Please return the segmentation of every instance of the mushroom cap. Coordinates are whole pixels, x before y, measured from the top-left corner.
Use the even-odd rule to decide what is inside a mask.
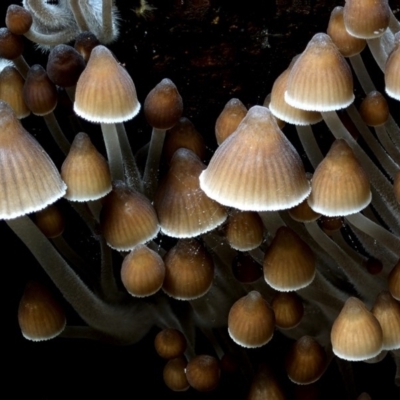
[[[259,292],[255,291],[251,291],[245,296],[236,301],[232,306],[229,312],[228,321],[228,332],[233,341],[242,346],[248,348],[253,348],[260,347],[266,344],[272,339],[275,326],[275,319],[274,314]]]
[[[178,357],[168,361],[164,368],[163,373],[163,377],[164,381],[168,388],[174,391],[184,391],[188,390],[190,386],[187,380],[185,370],[186,370],[187,362],[184,357]]]
[[[267,250],[265,254],[263,265],[264,275],[265,280],[270,286],[276,290],[285,292],[297,290],[308,286],[314,279],[316,270],[314,254],[308,245],[293,231],[289,228],[283,226],[278,229],[274,238]]]
[[[294,107],[311,111],[331,111],[344,108],[350,105],[354,99],[352,74],[349,66],[329,36],[323,33],[318,33],[311,39],[303,53],[299,57],[291,69],[285,94],[285,99],[288,104]]]
[[[187,149],[181,148],[174,153],[168,173],[157,192],[154,205],[157,212],[162,232],[169,236],[179,238],[185,238],[194,237],[212,230],[223,223],[226,219],[227,215],[225,209],[222,205],[211,199],[203,192],[199,186],[199,175],[206,168],[201,161],[193,152]]]
[[[344,22],[347,30],[353,37],[368,39],[373,39],[383,35],[389,24],[391,11],[387,0],[346,0],[343,12]]]
[[[0,219],[12,219],[44,208],[48,205],[53,203],[65,194],[66,186],[53,162],[36,140],[24,129],[7,103],[0,100],[0,184],[2,189],[0,196]]]
[[[149,296],[157,292],[162,286],[165,274],[165,267],[162,258],[155,252],[144,245],[139,244],[126,256],[122,264],[121,271],[121,279],[124,286],[131,295],[135,297],[144,297]],[[173,356],[176,357],[181,354]]]
[[[312,125],[321,121],[323,116],[318,112],[312,111],[308,111],[298,108],[296,108],[288,104],[285,100],[285,93],[290,72],[297,58],[295,57],[288,68],[278,76],[274,83],[271,92],[271,100],[269,107],[274,116],[285,122],[297,125]]]
[[[360,53],[366,46],[366,39],[357,38],[349,34],[345,27],[343,15],[343,7],[337,6],[332,10],[327,30],[328,35],[332,38],[332,40],[339,50],[344,57],[350,57]]]
[[[317,168],[313,176],[311,193],[307,200],[311,208],[316,212],[330,217],[350,215],[358,212],[365,208],[370,202],[372,197],[368,177],[359,163],[350,147],[345,140],[341,139],[334,142],[326,156]]]
[[[204,247],[196,239],[180,239],[175,246],[168,251],[164,258],[166,272],[163,284],[163,291],[168,295],[178,300],[193,300],[203,296],[208,292],[212,285],[214,277],[214,264],[211,256]]]
[[[181,116],[183,111],[183,102],[175,84],[169,78],[164,78],[161,82],[156,85],[149,93],[146,98],[144,103],[143,110],[147,121],[154,129],[164,130],[172,128],[177,123]]]
[[[247,112],[246,108],[240,100],[236,98],[233,98],[227,102],[224,108],[216,120],[215,129],[216,140],[219,145],[229,136],[236,130],[238,126],[245,116]]]
[[[61,174],[68,187],[65,197],[71,201],[77,201],[81,202],[95,200],[103,197],[110,192],[112,188],[111,183],[111,175],[108,164],[104,157],[100,154],[92,143],[88,135],[80,131],[75,137],[73,141],[69,152],[61,168]]]
[[[112,54],[106,47],[99,45],[92,50],[87,66],[80,76],[76,86],[76,92],[74,106],[74,110],[79,116],[92,122],[107,123],[117,123],[126,121],[133,118],[140,111],[140,105],[138,101],[135,86],[131,78],[125,69],[119,64]]]
[[[400,44],[399,46],[400,38],[400,34],[396,34],[396,41],[397,43],[386,61],[384,74],[385,78],[385,90],[388,95],[396,100],[400,100]]]
[[[219,361],[214,357],[207,355],[198,355],[191,359],[187,366],[186,371],[186,376],[190,386],[197,390],[201,392],[207,392],[216,389],[219,383],[220,377],[220,372]]]
[[[27,284],[20,302],[18,312],[18,320],[23,335],[27,340],[38,341],[48,340],[58,336],[64,330],[66,323],[65,315],[63,309],[57,300],[47,288],[38,282],[31,282]]]
[[[343,359],[351,361],[362,361],[376,356],[381,352],[383,343],[383,334],[381,326],[376,318],[366,307],[362,301],[354,297],[350,297],[346,302],[339,315],[334,322],[332,327],[331,334],[332,349],[335,355]]]
[[[276,122],[270,111],[266,107],[254,106],[249,111],[234,133],[227,138],[216,151],[209,164],[208,168],[200,174],[200,187],[211,198],[224,205],[236,208],[240,210],[259,211],[272,211],[290,208],[298,204],[308,196],[310,189],[301,159],[294,148],[278,127]]]
[[[321,377],[325,370],[327,362],[327,356],[322,346],[311,336],[303,336],[294,343],[287,356],[286,363],[286,369],[289,379],[296,384],[309,384],[317,381]]]
[[[187,346],[187,342],[185,337],[182,332],[176,329],[169,328],[165,328],[156,335],[154,343],[155,349],[159,356],[166,359],[173,359],[182,356],[186,350]]]
[[[131,250],[136,246],[147,242],[156,237],[159,231],[159,227],[157,217],[155,211],[150,202],[144,195],[127,186],[122,181],[116,181],[113,185],[113,189],[105,198],[103,206],[100,215],[100,224],[105,239],[108,245],[114,249],[120,251],[126,251]]]

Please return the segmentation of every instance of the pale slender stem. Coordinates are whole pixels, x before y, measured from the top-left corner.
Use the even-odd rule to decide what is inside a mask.
[[[385,124],[385,127],[397,149],[398,150],[400,151],[400,129],[396,122],[391,115],[390,115],[388,119]]]
[[[400,169],[399,167],[390,157],[384,150],[379,142],[375,138],[371,132],[362,119],[353,103],[346,110],[351,119],[367,144],[372,151],[377,157],[382,165],[384,169],[391,177],[395,176]]]
[[[377,38],[373,39],[368,39],[367,42],[370,50],[376,62],[380,69],[381,69],[384,73],[387,56],[387,54],[381,45],[381,40],[380,38]]]
[[[350,215],[345,217],[351,224],[355,226],[360,230],[364,232],[382,244],[389,250],[399,257],[400,257],[400,239],[391,233],[381,226],[370,220],[364,216],[360,213]]]
[[[389,135],[384,125],[380,125],[380,126],[375,127],[375,131],[378,138],[387,152],[398,165],[400,165],[400,152],[395,145]]]
[[[344,272],[357,291],[361,294],[364,299],[369,299],[371,295],[375,293],[378,294],[380,289],[377,287],[375,279],[359,265],[340,247],[325,234],[318,226],[317,222],[314,222],[306,224],[306,229],[318,245],[331,256]]]
[[[117,301],[121,299],[121,294],[118,289],[114,275],[111,248],[107,244],[103,237],[100,238],[101,258],[101,275],[100,284],[104,299],[110,301]]]
[[[360,54],[357,54],[357,55],[350,57],[349,60],[354,71],[365,93],[367,94],[375,90],[375,86],[367,70]]]
[[[67,43],[75,38],[74,37],[69,30],[63,30],[59,32],[53,33],[42,33],[38,32],[31,28],[28,32],[23,35],[29,40],[40,45],[55,46],[61,43]]]
[[[285,224],[280,215],[278,212],[259,212],[259,216],[260,216],[266,229],[271,236],[274,237],[276,233],[276,232],[280,227],[285,226]]]
[[[13,60],[12,61],[19,72],[24,79],[26,79],[27,74],[30,68],[25,59],[21,54],[20,56]]]
[[[125,128],[123,123],[117,123],[116,126],[119,141],[122,153],[123,160],[125,167],[125,173],[127,181],[128,186],[132,187],[141,193],[143,193],[143,183],[141,179],[140,173],[127,136]]]
[[[399,206],[394,196],[391,183],[388,180],[384,175],[372,161],[364,151],[357,143],[351,135],[343,125],[335,112],[323,112],[322,114],[326,124],[337,139],[345,139],[353,151],[367,173],[370,179],[372,184],[384,200],[385,207],[383,208],[377,206],[377,210],[390,227],[390,221],[396,221],[398,225],[400,222],[399,215],[400,213]]]
[[[72,11],[77,24],[81,32],[88,31],[90,30],[81,9],[79,4],[80,0],[69,0],[70,8]]]
[[[70,148],[70,143],[64,134],[53,112],[50,112],[50,113],[44,116],[43,117],[46,124],[54,140],[59,147],[66,156],[69,152]]]
[[[26,216],[6,221],[9,226],[28,248],[67,300],[84,320],[93,328],[122,341],[132,343],[141,339],[147,332],[152,324],[152,314],[146,312],[147,308],[145,303],[140,303],[140,307],[134,307],[132,303],[129,308],[119,305],[115,307],[104,302],[100,299],[87,287],[55,249],[49,241],[31,220]]]
[[[75,252],[65,240],[63,236],[61,235],[52,239],[51,239],[54,245],[62,256],[70,263],[75,266],[76,266],[82,270],[86,271],[88,266],[86,262],[84,261],[80,255]]]
[[[68,96],[72,103],[75,101],[75,95],[76,89],[76,85],[73,86],[64,88]]]
[[[395,34],[400,31],[400,23],[397,19],[395,15],[394,15],[392,10],[390,8],[390,12],[389,29],[393,32],[391,33]]]
[[[308,158],[315,170],[324,157],[320,149],[313,133],[312,129],[310,125],[302,126],[297,126],[296,124],[296,129],[300,140]]]
[[[154,128],[153,129],[147,159],[143,177],[144,186],[144,190],[147,197],[151,200],[153,200],[157,188],[158,180],[158,172],[162,150],[164,142],[165,136],[166,131]]]
[[[102,123],[101,126],[103,134],[103,137],[107,153],[108,160],[113,181],[120,180],[124,181],[124,173],[121,149],[115,124],[108,124]]]
[[[106,43],[110,42],[112,40],[113,36],[112,15],[112,8],[113,0],[103,0],[102,3],[102,26],[104,39]]]

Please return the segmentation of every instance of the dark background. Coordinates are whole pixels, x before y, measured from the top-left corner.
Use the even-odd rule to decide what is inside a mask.
[[[314,33],[326,30],[330,9],[343,3],[334,1],[258,0],[239,1],[237,6],[231,0],[149,0],[150,4],[156,8],[147,18],[134,12],[140,1],[116,0],[120,10],[121,30],[120,38],[109,46],[134,79],[141,104],[149,91],[162,79],[167,77],[173,80],[183,97],[185,109],[184,113],[207,140],[210,156],[216,147],[214,136],[214,124],[225,103],[233,97],[237,97],[248,107],[262,102],[271,89],[273,81],[288,65],[292,57],[301,52]],[[165,387],[162,381],[163,361],[156,356],[152,343],[156,332],[155,328],[140,344],[129,346],[115,346],[84,340],[57,339],[49,342],[33,343],[22,338],[17,322],[18,303],[26,282],[33,278],[47,279],[29,253],[2,223],[0,229],[4,254],[14,256],[12,261],[2,260],[3,282],[3,367],[6,371],[2,378],[7,387],[17,376],[21,384],[12,386],[14,397],[29,393],[32,398],[49,399],[77,398],[98,396],[143,398],[136,392],[147,387],[148,393],[177,398],[218,398],[231,392],[236,400],[245,397],[247,383],[240,375],[224,376],[221,386],[215,393],[199,394],[194,391],[174,394]],[[373,399],[398,399],[400,394],[393,384],[394,369],[392,361],[388,358],[378,365],[355,364],[355,393],[369,391]],[[250,352],[251,359],[277,363],[279,371],[288,342],[277,332],[272,342],[259,352]],[[323,400],[343,396],[344,389],[336,364],[332,363],[330,369],[317,386]],[[41,119],[33,116],[23,123],[38,139],[59,166],[63,156],[49,141]],[[141,114],[126,125],[132,146],[136,151],[149,140],[151,131]],[[65,233],[86,255],[96,262],[96,247],[93,241],[85,238],[84,228],[77,228],[70,223]],[[25,56],[29,64],[39,63],[45,66],[47,57],[26,41]],[[68,106],[61,103],[56,112],[71,139],[75,133],[65,117],[69,111]],[[80,324],[80,320],[65,303],[69,323]],[[5,15],[6,5],[19,2],[1,0],[0,16]],[[295,386],[284,383],[292,398]],[[99,148],[103,146],[99,137],[91,136]],[[390,389],[387,395],[379,394],[385,384]],[[97,129],[85,124],[83,129],[99,133]],[[289,128],[286,135],[296,143],[294,135]],[[391,1],[392,9],[400,1]],[[68,213],[68,206],[64,204],[62,208]],[[303,394],[301,398],[314,398]]]

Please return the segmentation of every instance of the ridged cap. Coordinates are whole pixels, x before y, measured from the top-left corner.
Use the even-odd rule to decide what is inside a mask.
[[[7,103],[0,100],[0,182],[2,189],[0,193],[0,219],[12,219],[44,208],[48,205],[53,203],[65,194],[66,186],[53,162],[36,140],[24,129]]]
[[[135,86],[131,78],[125,69],[119,64],[112,54],[106,47],[99,45],[92,50],[87,66],[80,76],[76,88],[74,110],[79,116],[92,122],[109,123],[114,123],[123,122],[131,119],[136,116],[140,109],[140,105],[138,101]]]
[[[253,211],[270,211],[290,208],[298,204],[308,196],[310,190],[301,159],[292,145],[279,129],[271,113],[266,107],[254,106],[248,112],[235,132],[226,139],[216,151],[207,168],[200,176],[200,186],[207,195],[221,204],[242,210]]]

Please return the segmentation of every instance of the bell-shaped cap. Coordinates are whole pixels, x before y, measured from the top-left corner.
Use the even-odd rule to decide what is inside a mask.
[[[200,187],[211,198],[224,205],[242,210],[257,211],[270,211],[290,208],[298,204],[308,196],[310,190],[301,159],[294,148],[278,127],[276,122],[270,111],[266,107],[254,106],[249,111],[234,133],[227,138],[216,151],[210,162],[208,167],[200,176]]]
[[[311,111],[331,111],[344,108],[350,105],[354,99],[352,74],[349,66],[329,36],[323,33],[318,33],[311,39],[306,48],[294,64],[289,75],[285,97],[286,102],[292,106],[298,108]]]
[[[0,219],[12,219],[44,208],[48,205],[53,203],[65,194],[66,186],[53,162],[36,140],[24,129],[7,103],[0,101],[0,179],[1,190],[0,195]]]
[[[133,118],[140,111],[140,105],[138,101],[135,86],[131,78],[125,69],[119,64],[112,54],[106,47],[99,45],[92,50],[87,66],[80,76],[76,86],[76,91],[74,107],[74,111],[81,117],[92,122],[109,123],[114,123],[123,122]]]

